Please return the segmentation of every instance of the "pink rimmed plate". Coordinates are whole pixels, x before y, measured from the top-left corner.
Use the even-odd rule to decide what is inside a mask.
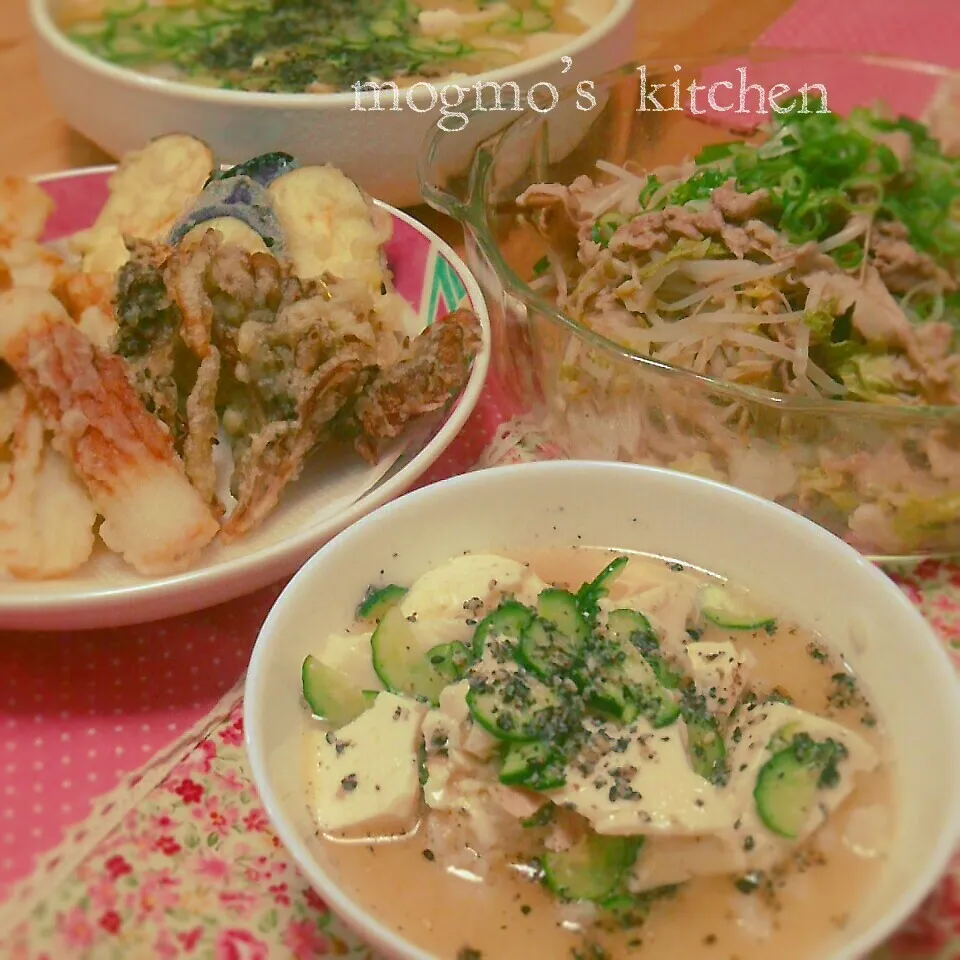
[[[483,326],[483,344],[465,388],[439,424],[435,421],[416,430],[372,467],[350,452],[319,451],[309,459],[300,478],[286,489],[279,505],[261,526],[237,543],[209,545],[197,565],[179,575],[146,579],[98,542],[89,562],[69,576],[43,581],[0,579],[0,629],[82,629],[128,625],[180,615],[235,599],[292,574],[327,540],[370,511],[407,491],[444,452],[465,424],[481,395],[490,357],[489,320],[480,289],[465,265],[448,244],[404,212],[378,202],[393,218],[394,231],[386,250],[396,289],[413,308],[412,334],[461,304],[473,310]],[[107,196],[107,182],[113,167],[79,169],[37,179],[56,203],[43,240],[55,242],[93,223]]]

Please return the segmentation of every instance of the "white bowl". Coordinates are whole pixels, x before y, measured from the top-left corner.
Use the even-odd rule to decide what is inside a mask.
[[[555,461],[501,468],[468,474],[412,493],[374,512],[329,543],[302,568],[281,595],[260,631],[247,677],[244,720],[253,776],[268,814],[282,841],[331,907],[352,929],[388,956],[405,960],[430,960],[429,956],[384,926],[343,893],[319,860],[300,772],[302,713],[298,687],[301,661],[321,637],[345,627],[370,579],[404,583],[464,550],[491,551],[586,545],[650,552],[701,566],[777,602],[784,615],[817,631],[842,650],[861,677],[889,733],[896,761],[893,774],[899,826],[889,856],[873,889],[842,934],[844,941],[830,959],[862,957],[906,920],[940,876],[960,838],[960,689],[951,663],[926,622],[888,577],[840,540],[788,510],[729,487],[675,472],[618,463]]]
[[[53,20],[59,0],[29,0],[29,12],[35,35],[41,73],[54,106],[70,125],[112,156],[119,157],[159,135],[172,132],[186,132],[207,141],[221,162],[234,164],[267,151],[284,150],[306,163],[333,163],[373,195],[398,207],[422,202],[417,175],[417,158],[429,128],[439,120],[438,107],[418,113],[430,102],[425,89],[411,107],[391,111],[389,95],[382,97],[387,106],[375,113],[373,94],[282,94],[219,90],[153,78],[101,61],[67,39]],[[629,60],[635,45],[637,5],[633,0],[617,0],[609,15],[566,47],[460,83],[467,87],[478,80],[517,83],[523,91],[536,82],[566,83],[572,77],[591,77]],[[561,55],[573,59],[569,69],[561,61]]]

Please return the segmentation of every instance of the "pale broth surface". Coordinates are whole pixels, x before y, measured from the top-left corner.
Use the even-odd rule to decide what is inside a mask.
[[[774,632],[728,631],[710,624],[699,638],[705,641],[732,640],[756,658],[749,686],[762,696],[777,690],[788,695],[797,707],[834,720],[863,734],[884,757],[878,770],[858,777],[856,790],[767,887],[747,893],[739,891],[735,876],[703,877],[687,882],[675,895],[655,902],[643,926],[609,933],[595,928],[579,905],[562,905],[525,872],[494,866],[484,877],[448,870],[426,840],[424,823],[408,838],[377,844],[316,839],[314,849],[323,863],[338,877],[346,893],[390,928],[443,960],[465,957],[502,960],[573,957],[589,941],[605,952],[580,954],[587,960],[619,960],[636,954],[654,960],[713,958],[720,960],[803,960],[822,955],[862,900],[883,859],[883,846],[895,825],[890,771],[879,726],[859,688],[835,681],[843,666],[839,653],[812,634],[779,621]],[[593,549],[531,551],[518,557],[546,581],[573,589],[594,576],[610,560],[609,552]],[[307,794],[315,771],[316,743],[326,734],[323,725],[310,720],[304,739],[303,766]],[[635,555],[630,564],[666,561]]]
[[[494,4],[472,0],[420,0],[416,5],[394,0],[318,0],[310,5],[297,0],[168,0],[140,5],[121,0],[63,0],[57,11],[58,22],[69,38],[99,58],[147,74],[202,86],[275,93],[329,93],[354,89],[354,83],[393,81],[403,86],[485,73],[564,48],[611,12],[615,0],[498,0]]]

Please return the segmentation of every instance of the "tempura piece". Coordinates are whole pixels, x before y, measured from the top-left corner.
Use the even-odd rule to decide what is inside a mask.
[[[49,289],[57,283],[63,269],[63,259],[56,253],[31,240],[15,240],[0,246],[0,289],[8,289],[13,286],[28,286]]]
[[[67,575],[81,566],[91,555],[95,541],[94,526],[98,513],[68,462],[45,442],[44,420],[21,385],[16,383],[0,393],[0,559],[0,569],[23,579],[41,579]]]
[[[356,396],[379,365],[397,359],[403,342],[399,331],[389,326],[395,313],[376,310],[378,300],[359,279],[301,281],[288,264],[262,252],[251,253],[211,230],[190,248],[135,243],[132,259],[120,272],[116,305],[120,324],[116,345],[144,402],[169,425],[193,487],[219,511],[213,450],[221,420],[234,462],[230,489],[237,503],[221,534],[227,540],[252,530],[276,505],[283,488],[300,474],[305,458],[340,410]]]
[[[373,294],[390,289],[392,283],[383,247],[392,233],[392,220],[389,214],[375,205],[352,180],[332,165],[312,165],[292,170],[275,180],[268,189],[274,210],[283,230],[286,254],[291,261],[296,275],[305,280],[327,275],[342,279],[362,281]]]
[[[79,329],[103,352],[112,352],[112,342],[117,326],[113,304],[115,282],[114,275],[107,273],[88,273],[64,271],[55,279],[51,291],[63,305]]]
[[[340,426],[341,431],[353,436],[356,449],[369,463],[376,463],[385,444],[397,438],[410,421],[441,408],[462,389],[468,377],[471,363],[478,352],[481,340],[481,328],[476,315],[466,309],[458,309],[428,327],[406,347],[398,363],[382,370],[359,395],[351,415]]]
[[[219,516],[222,512],[222,506],[217,499],[217,473],[213,455],[219,432],[219,421],[216,409],[216,399],[221,363],[220,352],[212,346],[198,367],[196,381],[187,399],[186,410],[186,436],[183,446],[183,457],[186,473],[193,486],[201,496]]]
[[[223,525],[221,538],[228,541],[244,535],[260,523],[275,507],[285,486],[300,475],[305,459],[327,426],[355,391],[365,372],[364,364],[357,357],[346,354],[330,360],[312,376],[309,388],[303,390],[295,419],[273,421],[254,436],[237,470],[238,481],[236,490],[237,506]]]
[[[63,268],[63,257],[40,244],[39,240],[53,207],[53,201],[39,185],[18,177],[1,177],[0,182],[0,292],[15,286],[40,286],[48,289],[54,285]]]
[[[182,346],[179,334],[182,319],[178,307],[166,287],[162,269],[171,250],[166,245],[137,241],[130,244],[131,258],[116,275],[115,311],[118,328],[112,345],[113,351],[126,360],[128,377],[137,389],[147,410],[155,415],[166,425],[176,444],[180,444],[187,429],[182,409],[185,405],[175,374],[179,350]]]
[[[116,272],[130,257],[124,240],[127,236],[147,240],[163,239],[189,201],[201,192],[214,167],[214,158],[208,146],[196,138],[183,134],[171,134],[154,139],[144,148],[126,155],[110,179],[108,199],[93,226],[74,235],[70,241],[70,248],[81,256],[84,271]]]
[[[47,291],[16,287],[0,296],[0,356],[13,368],[41,410],[48,428],[53,432],[55,448],[70,460],[103,518],[99,533],[105,544],[145,575],[163,575],[183,570],[196,561],[203,547],[215,537],[219,526],[199,494],[190,486],[169,434],[156,418],[147,413],[126,376],[122,359],[104,354],[74,325],[61,303]]]
[[[6,246],[18,241],[37,241],[43,232],[47,220],[53,210],[53,201],[40,185],[20,177],[6,176],[0,178],[0,246]]]
[[[116,305],[119,326],[114,345],[146,407],[166,423],[194,488],[220,517],[213,452],[221,426],[232,456],[231,493],[236,502],[221,531],[221,539],[232,540],[249,532],[275,508],[286,485],[296,480],[310,451],[333,436],[348,435],[365,457],[376,463],[383,444],[397,438],[412,420],[444,406],[463,386],[480,342],[480,324],[470,311],[456,311],[408,344],[399,325],[405,316],[393,294],[385,294],[359,277],[340,278],[326,274],[306,280],[297,275],[292,264],[262,251],[251,252],[210,230],[188,247],[139,242],[131,244],[132,258],[119,272]]]

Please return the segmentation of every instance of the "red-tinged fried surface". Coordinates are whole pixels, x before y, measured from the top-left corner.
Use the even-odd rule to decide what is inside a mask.
[[[59,450],[69,460],[104,519],[100,531],[103,541],[144,573],[174,572],[190,564],[218,531],[215,520],[187,479],[168,430],[144,406],[128,379],[122,358],[102,353],[72,321],[60,302],[44,289],[16,288],[0,295],[0,314],[3,318],[0,354],[15,372],[39,408]]]

